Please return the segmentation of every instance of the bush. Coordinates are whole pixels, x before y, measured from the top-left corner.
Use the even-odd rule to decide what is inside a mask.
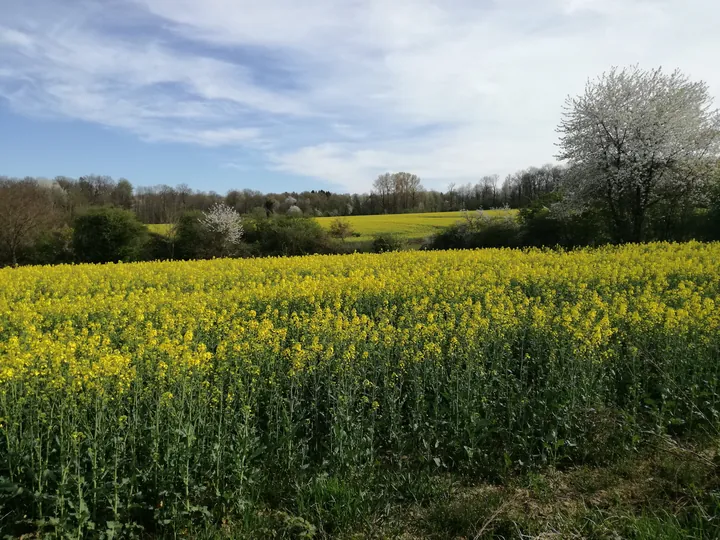
[[[590,208],[578,213],[569,213],[564,215],[555,207],[554,211],[545,204],[552,205],[557,199],[545,201],[541,200],[535,201],[528,207],[519,211],[520,235],[520,244],[525,247],[551,247],[560,246],[568,248],[591,245],[602,245],[610,242],[610,237],[606,225],[607,221],[601,210]]]
[[[500,217],[490,218],[480,212],[475,216],[468,216],[465,221],[452,225],[445,230],[432,237],[427,247],[429,249],[465,249],[511,247],[517,247],[521,246],[520,226],[517,220],[511,217]]]
[[[173,255],[175,259],[187,260],[209,258],[212,248],[212,236],[201,221],[203,214],[201,211],[186,211],[180,217],[177,224],[174,229],[174,234],[171,239]]]
[[[264,256],[281,256],[303,255],[317,253],[333,253],[338,250],[332,243],[327,233],[318,222],[311,218],[287,216],[275,216],[270,218],[251,220],[246,224],[245,237],[253,254]]]
[[[50,231],[45,232],[40,235],[29,254],[29,263],[34,264],[45,265],[70,263],[74,260],[73,245],[73,230],[68,225],[64,227]]]
[[[137,220],[135,214],[130,211],[112,207],[90,208],[74,220],[73,245],[76,260],[82,262],[99,263],[138,260],[148,236],[148,230],[146,226]]]
[[[172,238],[165,234],[150,232],[149,235],[148,240],[145,244],[142,253],[142,260],[150,261],[155,260],[168,260],[174,258],[174,249],[173,238]]]
[[[329,233],[331,237],[337,238],[343,241],[347,238],[351,236],[359,236],[359,234],[354,231],[350,222],[346,219],[336,218],[338,219],[333,220],[330,226]]]
[[[402,239],[395,234],[391,233],[382,233],[374,235],[372,242],[371,248],[374,253],[381,253],[401,250],[404,246]]]

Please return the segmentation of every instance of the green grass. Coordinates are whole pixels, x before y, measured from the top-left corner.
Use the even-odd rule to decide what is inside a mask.
[[[463,219],[466,213],[458,211],[456,212],[445,212],[349,216],[341,218],[349,221],[354,231],[360,235],[348,238],[346,242],[369,242],[375,234],[385,233],[392,233],[408,241],[416,241],[426,238]],[[152,224],[148,225],[150,232],[161,234],[168,234],[170,230],[170,224]],[[321,217],[315,218],[325,229],[329,229],[336,217]],[[499,216],[507,214],[515,214],[515,210],[489,210],[484,213],[493,216]]]
[[[350,540],[390,538],[439,540],[446,539],[597,539],[670,540],[715,539],[720,537],[720,471],[717,439],[694,444],[659,438],[649,448],[614,463],[597,466],[584,465],[562,469],[551,468],[525,474],[511,474],[494,483],[486,483],[454,474],[436,475],[414,475],[412,482],[404,483],[400,477],[389,478],[382,493],[360,493],[323,477],[305,489],[297,508],[286,511],[266,511],[246,518],[253,523],[253,533],[247,534],[247,524],[228,522],[224,528],[192,532],[196,537],[207,540],[223,540],[231,538],[339,538]],[[376,499],[393,500],[389,505],[372,505]]]

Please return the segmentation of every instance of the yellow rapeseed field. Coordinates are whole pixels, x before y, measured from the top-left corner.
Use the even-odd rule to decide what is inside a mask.
[[[720,244],[687,243],[616,247],[570,252],[496,250],[312,256],[293,258],[11,268],[0,270],[0,476],[7,491],[0,528],[16,534],[38,529],[82,537],[106,529],[119,536],[140,526],[168,532],[188,522],[211,521],[295,497],[298,487],[314,478],[333,478],[347,486],[370,486],[382,471],[451,470],[479,474],[503,468],[588,459],[615,445],[631,445],[644,430],[694,430],[717,422],[720,381]]]

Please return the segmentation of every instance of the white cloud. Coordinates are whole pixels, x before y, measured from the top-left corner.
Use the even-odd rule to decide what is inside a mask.
[[[386,170],[407,170],[419,174],[428,186],[468,181],[488,173],[505,174],[518,168],[553,160],[556,128],[565,95],[580,92],[586,80],[615,65],[675,66],[709,82],[713,93],[720,97],[720,77],[714,62],[720,52],[719,4],[713,0],[469,0],[304,0],[116,0],[112,13],[84,8],[38,21],[36,12],[53,13],[53,0],[31,0],[32,10],[15,0],[17,8],[0,29],[0,92],[16,109],[34,114],[62,115],[128,130],[146,139],[185,142],[208,146],[249,146],[266,155],[269,168],[331,181],[351,190],[368,189],[375,175]]]

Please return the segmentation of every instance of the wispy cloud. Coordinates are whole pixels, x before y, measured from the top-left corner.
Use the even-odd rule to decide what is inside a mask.
[[[125,130],[151,141],[171,141],[206,146],[251,148],[266,158],[267,168],[321,179],[354,190],[367,189],[375,175],[386,170],[409,170],[422,176],[430,186],[469,181],[487,173],[505,174],[517,168],[550,161],[554,154],[555,130],[564,96],[581,91],[586,79],[614,65],[638,64],[684,69],[693,77],[708,80],[715,94],[720,96],[720,76],[714,62],[720,52],[720,36],[715,26],[720,17],[720,5],[712,0],[509,0],[498,1],[368,0],[267,0],[113,0],[100,9],[92,2],[67,3],[48,0],[12,0],[0,27],[0,93],[15,109],[25,114],[69,117]]]

